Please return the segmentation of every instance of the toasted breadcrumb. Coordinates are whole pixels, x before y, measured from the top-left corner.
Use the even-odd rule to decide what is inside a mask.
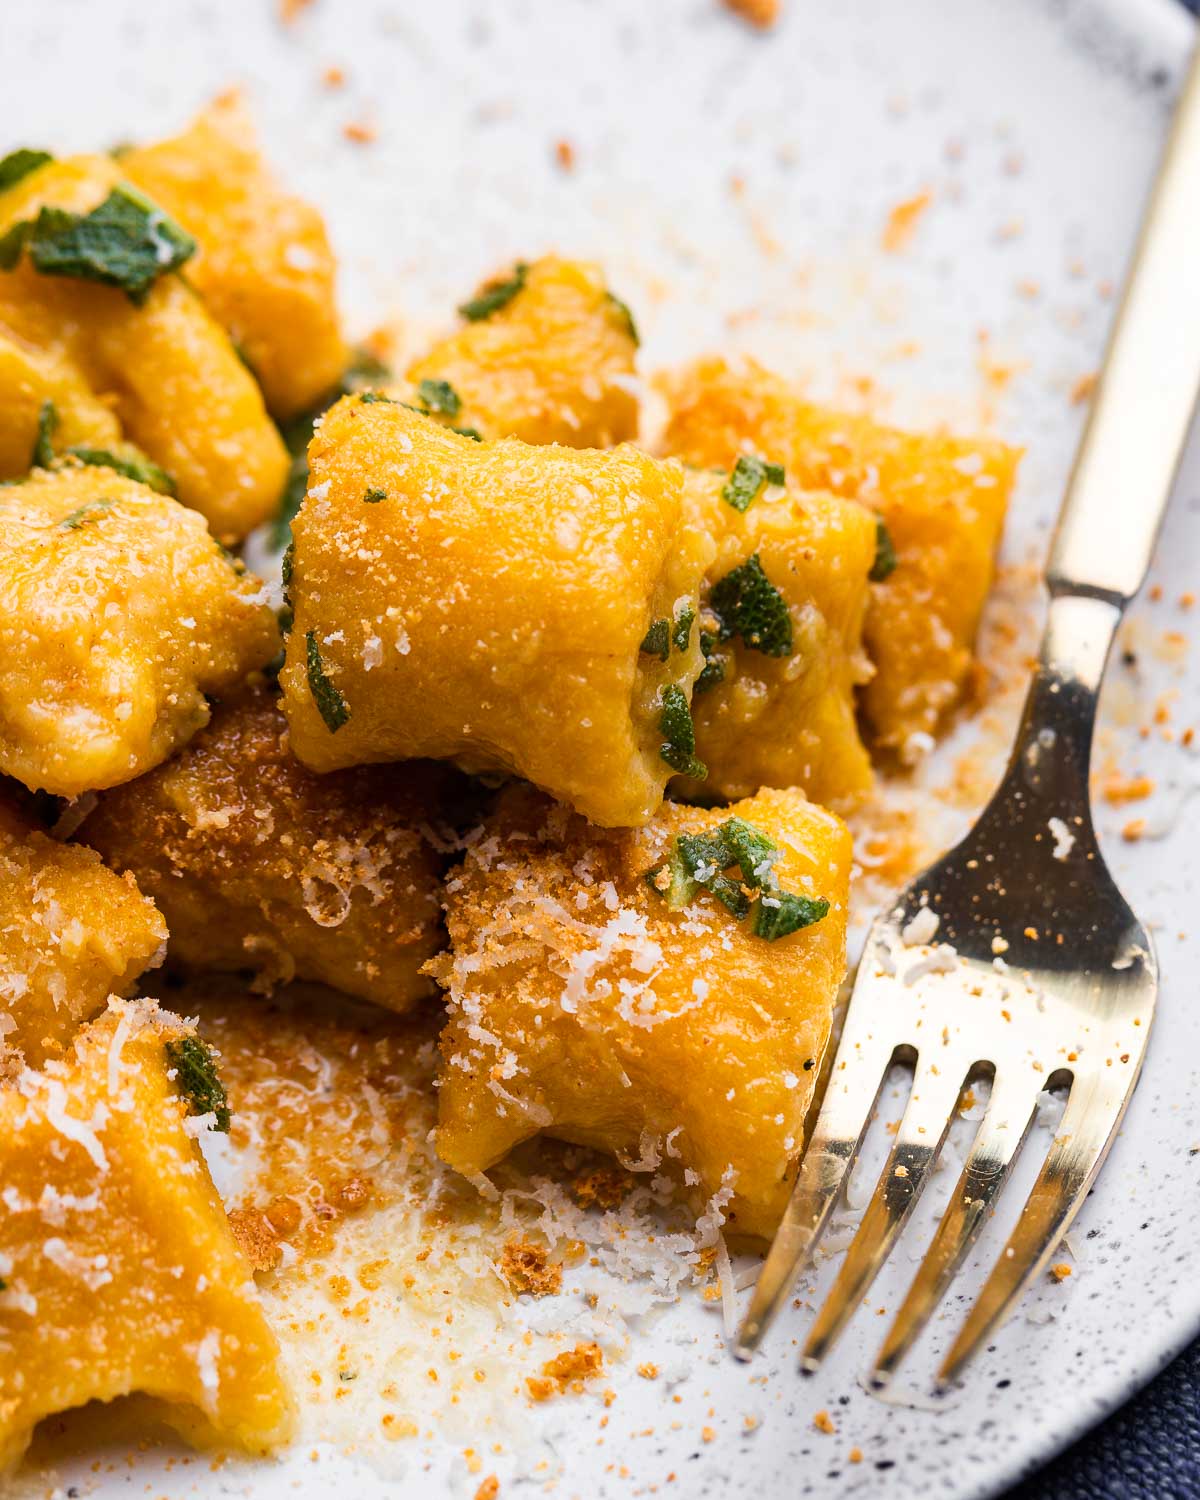
[[[1098,372],[1091,372],[1080,376],[1073,384],[1070,391],[1070,400],[1073,405],[1083,404],[1090,399],[1096,387],[1098,380]]]
[[[282,1250],[277,1239],[275,1229],[265,1214],[258,1208],[232,1210],[228,1214],[229,1225],[235,1240],[255,1272],[264,1272],[276,1269],[282,1258]]]
[[[651,1380],[657,1378],[659,1371],[658,1366],[652,1362],[646,1362],[639,1364],[636,1368],[637,1375],[644,1379]]]
[[[779,18],[780,0],[724,0],[727,9],[760,29],[767,29],[774,25]]]
[[[837,1429],[832,1419],[827,1411],[823,1409],[816,1413],[813,1419],[813,1425],[817,1430],[829,1435],[836,1434]]]
[[[860,1464],[863,1460],[863,1455],[860,1448],[854,1447],[849,1452],[847,1461],[853,1464]]]
[[[882,248],[889,253],[897,253],[907,248],[915,233],[920,220],[932,202],[931,190],[925,189],[913,196],[894,205],[889,214],[881,239]]]
[[[555,159],[558,166],[564,171],[570,172],[575,164],[575,151],[571,142],[566,139],[560,139],[555,146]]]
[[[328,65],[322,73],[322,81],[325,86],[331,89],[341,88],[345,84],[346,76],[344,69],[337,65]]]
[[[1072,1268],[1066,1261],[1053,1264],[1050,1268],[1050,1273],[1055,1281],[1061,1283],[1072,1274]]]
[[[570,1186],[571,1195],[580,1208],[598,1207],[602,1209],[616,1209],[627,1197],[634,1185],[629,1173],[617,1167],[602,1166],[586,1172],[577,1177]]]
[[[493,1474],[483,1480],[476,1491],[475,1500],[496,1500],[500,1489],[500,1484],[497,1476]]]
[[[377,128],[370,124],[362,121],[352,121],[345,124],[342,132],[345,139],[350,142],[363,145],[373,143],[377,138]]]
[[[314,0],[279,0],[279,18],[286,25],[290,25],[312,4]]]
[[[546,1248],[533,1242],[514,1238],[504,1246],[498,1265],[499,1271],[513,1291],[539,1297],[558,1294],[562,1287],[562,1264],[550,1262]]]
[[[1115,770],[1102,781],[1101,792],[1106,802],[1114,806],[1146,799],[1153,794],[1156,785],[1152,779],[1143,775],[1127,776]]]
[[[543,1364],[541,1376],[528,1377],[526,1383],[533,1401],[543,1401],[569,1390],[577,1394],[582,1392],[584,1381],[599,1374],[603,1367],[603,1353],[596,1342],[579,1342],[572,1351],[565,1351]]]

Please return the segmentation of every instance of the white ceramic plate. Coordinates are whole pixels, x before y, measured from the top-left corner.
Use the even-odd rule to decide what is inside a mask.
[[[244,82],[271,154],[289,180],[324,206],[345,266],[344,303],[357,330],[402,316],[415,343],[497,261],[552,248],[601,259],[643,326],[645,371],[709,349],[746,350],[844,400],[867,374],[897,419],[992,426],[1029,449],[1005,549],[1010,564],[1027,563],[1044,545],[1082,417],[1069,392],[1095,366],[1191,29],[1168,0],[1048,3],[982,0],[785,4],[780,27],[754,34],[709,0],[511,0],[318,0],[290,29],[279,25],[272,0],[42,0],[0,7],[0,141],[77,149],[170,131],[217,89]],[[482,1472],[592,1499],[647,1493],[801,1495],[984,1496],[1032,1468],[1133,1391],[1200,1329],[1200,1011],[1193,992],[1197,842],[1183,827],[1199,767],[1180,737],[1197,702],[1195,665],[1169,633],[1190,627],[1178,597],[1200,576],[1200,454],[1185,471],[1152,576],[1163,599],[1138,601],[1127,638],[1139,664],[1115,670],[1100,754],[1158,783],[1150,803],[1100,812],[1114,866],[1136,908],[1155,926],[1165,978],[1157,1027],[1142,1084],[1103,1177],[1071,1237],[1069,1281],[1039,1289],[945,1403],[928,1401],[923,1379],[1013,1216],[1019,1181],[890,1405],[866,1394],[858,1380],[928,1234],[927,1211],[824,1372],[802,1380],[791,1362],[809,1311],[790,1313],[758,1365],[743,1369],[725,1355],[715,1320],[690,1300],[636,1334],[635,1358],[677,1368],[678,1383],[638,1380],[631,1359],[612,1368],[613,1406],[584,1398],[539,1409]],[[461,1434],[394,1444],[386,1475],[372,1459],[309,1443],[277,1465],[176,1466],[159,1450],[98,1478],[86,1461],[65,1465],[57,1479],[95,1493],[197,1494],[408,1496],[475,1492]],[[884,255],[879,238],[891,207],[925,188],[933,197],[904,253]],[[1134,814],[1153,836],[1126,844],[1115,833]],[[371,146],[346,141],[347,121],[378,129]],[[574,146],[574,172],[554,164],[559,139]],[[330,63],[347,71],[342,91],[320,85]],[[836,1434],[814,1428],[817,1411],[830,1413]],[[1170,721],[1151,723],[1162,691]]]

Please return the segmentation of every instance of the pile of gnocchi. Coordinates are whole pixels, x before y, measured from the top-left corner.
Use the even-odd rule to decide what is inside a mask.
[[[711,356],[664,378],[670,415],[653,446],[640,442],[637,322],[597,267],[549,255],[501,268],[460,305],[456,327],[401,373],[352,351],[336,313],[334,260],[320,215],[277,183],[236,98],[222,98],[175,139],[65,160],[25,147],[0,160],[0,1296],[0,1466],[18,1463],[42,1417],[138,1391],[186,1438],[266,1452],[288,1441],[295,1410],[270,1329],[199,1145],[238,1109],[198,1028],[144,995],[150,970],[223,971],[246,979],[249,1003],[296,978],[396,1012],[442,1006],[437,1151],[485,1195],[490,1167],[538,1132],[655,1165],[738,1236],[769,1237],[786,1202],[844,974],[852,839],[842,818],[868,797],[875,777],[929,747],[964,697],[1019,453],[993,440],[907,433],[813,404],[768,369]]]

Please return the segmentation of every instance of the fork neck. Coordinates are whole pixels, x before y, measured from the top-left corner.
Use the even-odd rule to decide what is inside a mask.
[[[1121,605],[1093,595],[1059,593],[1052,596],[1033,679],[1028,692],[1010,766],[1010,775],[1019,770],[1026,792],[1055,805],[1059,816],[1088,815],[1088,776],[1100,685],[1122,612]]]

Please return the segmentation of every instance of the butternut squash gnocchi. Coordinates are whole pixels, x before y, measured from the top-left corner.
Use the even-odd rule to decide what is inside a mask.
[[[194,242],[153,203],[125,182],[118,162],[91,156],[43,162],[0,193],[0,335],[42,354],[77,389],[82,382],[115,411],[123,433],[167,474],[181,501],[203,513],[220,539],[238,540],[275,511],[288,467],[287,452],[265,409],[259,389],[224,330],[176,272],[194,253]],[[14,425],[1,447],[14,449],[36,435],[29,431],[29,399],[0,416],[0,426]]]
[[[140,892],[132,876],[114,874],[93,851],[51,839],[0,793],[0,1060],[37,1067],[64,1054],[81,1023],[102,1011],[110,994],[128,995],[144,971],[161,963],[167,936],[166,924],[152,901]]]
[[[465,771],[522,775],[604,826],[642,824],[654,814],[672,772],[698,768],[688,702],[702,659],[695,626],[700,578],[712,546],[683,516],[681,469],[625,446],[606,452],[578,452],[505,440],[489,443],[458,435],[397,402],[369,394],[343,399],[326,415],[309,450],[309,493],[293,525],[294,551],[286,574],[295,617],[281,679],[294,754],[314,770],[418,757],[453,759]],[[651,634],[667,629],[668,649],[660,654]]]
[[[675,381],[663,449],[697,465],[731,465],[748,452],[784,466],[792,483],[856,499],[878,513],[885,527],[865,629],[866,647],[876,672],[863,689],[864,712],[878,744],[906,755],[934,735],[963,694],[973,659],[973,646],[1021,453],[997,441],[911,434],[808,403],[784,381],[751,362],[741,370],[716,357],[699,362]]]
[[[0,488],[0,770],[30,788],[69,798],[127,781],[162,761],[208,721],[206,694],[223,692],[270,659],[278,644],[278,630],[261,584],[222,551],[194,512],[109,468],[72,464],[54,472],[37,471],[23,483]]]
[[[540,1130],[658,1169],[673,1162],[706,1199],[723,1192],[730,1228],[747,1235],[769,1235],[781,1215],[843,973],[851,839],[841,820],[792,792],[766,791],[717,811],[668,804],[646,828],[605,832],[527,790],[515,789],[504,798],[480,839],[445,883],[451,951],[428,966],[447,992],[451,1016],[441,1039],[438,1151],[451,1166],[474,1178]]]
[[[402,768],[367,767],[320,776],[308,771],[290,753],[285,723],[273,693],[260,688],[218,707],[211,722],[179,755],[145,776],[103,795],[80,835],[157,902],[170,927],[170,960],[193,970],[253,970],[261,989],[295,978],[321,982],[393,1010],[405,1011],[434,989],[420,967],[441,945],[441,857],[433,847],[454,776],[446,768],[419,762]]]
[[[217,320],[225,327],[260,384],[268,408],[277,418],[287,419],[310,407],[336,385],[348,361],[348,350],[340,331],[335,299],[335,263],[322,219],[314,208],[280,188],[255,145],[253,127],[236,92],[218,97],[180,136],[121,153],[120,170],[197,240],[198,250],[187,266],[187,278]]]
[[[698,754],[708,770],[702,790],[731,798],[751,795],[763,786],[799,788],[815,801],[843,808],[853,806],[871,786],[871,765],[856,724],[855,690],[872,676],[861,638],[877,544],[876,520],[864,507],[821,492],[801,493],[785,485],[785,472],[754,457],[742,457],[730,473],[690,470],[685,477],[686,505],[696,524],[715,538],[718,552],[708,571],[701,602],[700,639],[706,661],[692,703]],[[684,782],[683,791],[695,793],[701,784]]]
[[[609,291],[600,267],[548,256],[528,264],[518,263],[486,284],[459,308],[464,324],[411,366],[407,373],[419,400],[457,425],[477,432],[484,438],[514,437],[531,444],[557,443],[578,448],[608,447],[637,437],[638,409],[635,380],[636,327],[630,309]]]
[[[189,1028],[147,1002],[112,1002],[106,1015],[80,1033],[70,1058],[22,1073],[13,1087],[0,1091],[0,1175],[6,1208],[0,1219],[0,1469],[16,1463],[40,1418],[95,1400],[108,1401],[135,1391],[155,1397],[160,1418],[194,1438],[265,1452],[288,1438],[293,1404],[278,1366],[278,1345],[257,1300],[250,1271],[236,1244],[188,1123],[189,1108],[219,1127],[225,1105],[214,1089],[207,1051]]]

